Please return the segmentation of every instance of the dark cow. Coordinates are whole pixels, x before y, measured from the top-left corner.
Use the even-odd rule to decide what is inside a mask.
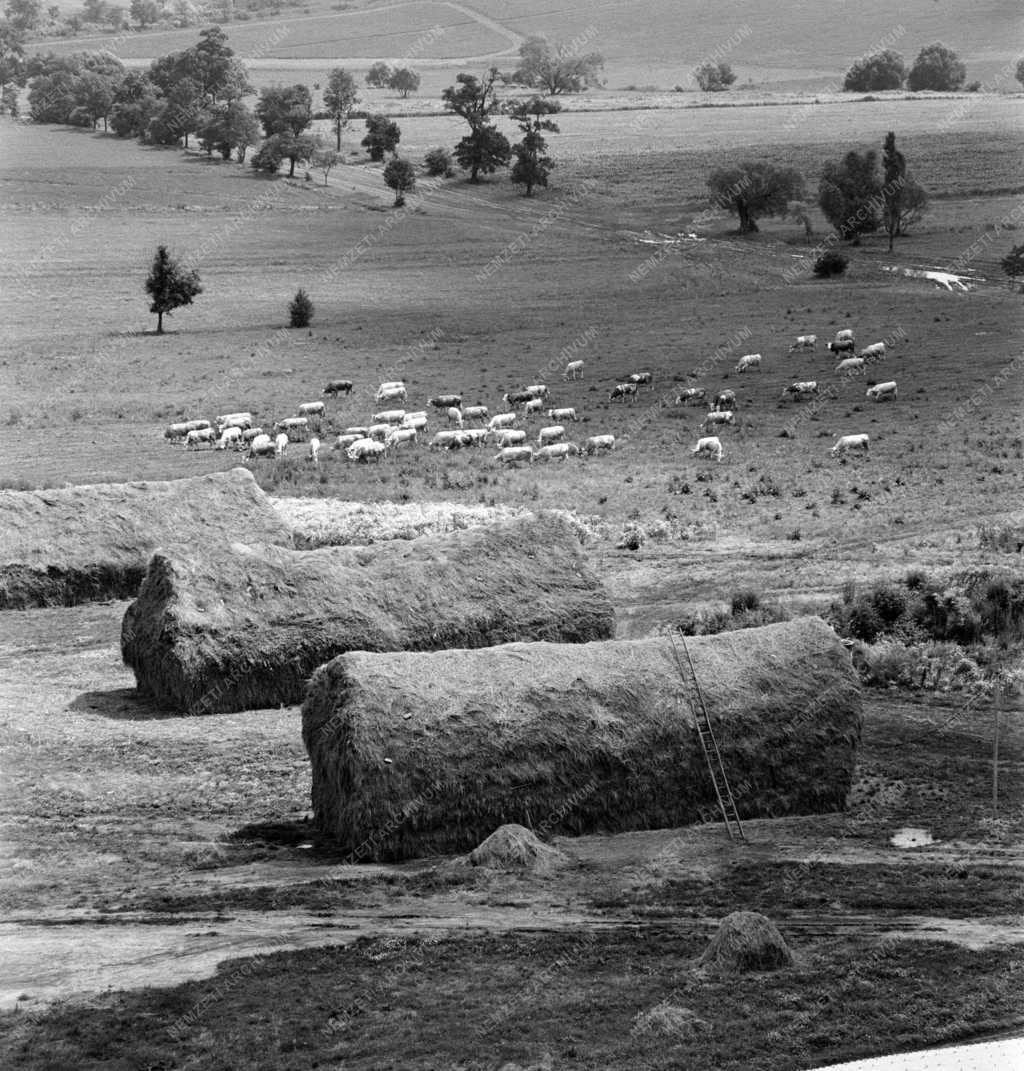
[[[325,395],[350,394],[353,389],[353,382],[349,380],[338,379],[329,381],[323,389],[322,394]]]

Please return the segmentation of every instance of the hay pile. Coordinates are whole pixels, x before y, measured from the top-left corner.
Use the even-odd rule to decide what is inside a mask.
[[[0,492],[0,609],[21,609],[34,606],[71,605],[93,600],[133,597],[139,589],[151,554],[159,546],[178,541],[207,543],[238,538],[291,547],[291,531],[275,513],[249,471],[237,467],[230,471],[181,480],[75,486],[53,490]]]
[[[569,860],[566,854],[540,841],[532,831],[520,825],[512,823],[501,826],[473,850],[468,857],[469,865],[499,870],[514,870],[545,874],[568,864]]]
[[[382,654],[351,652],[322,667],[313,678],[303,710],[303,736],[312,764],[312,798],[317,828],[365,858],[390,859],[468,850],[499,825],[512,822],[550,834],[663,828],[718,817],[714,794],[669,637],[575,645],[519,643],[488,650]],[[742,816],[786,815],[842,809],[851,781],[861,724],[859,689],[848,652],[833,631],[817,617],[687,640]]]
[[[760,913],[747,911],[737,911],[723,919],[718,930],[700,959],[700,966],[727,973],[738,973],[752,971],[769,971],[792,965],[793,956],[780,932],[772,921]]]
[[[527,638],[576,643],[610,636],[615,628],[612,606],[586,562],[574,531],[557,517],[524,518],[447,535],[361,547],[339,547],[302,551],[214,544],[155,553],[137,599],[127,610],[122,627],[122,655],[134,672],[140,689],[172,708],[198,713],[223,712],[301,702],[307,680],[314,669],[344,651],[435,650],[452,646],[479,647]]]

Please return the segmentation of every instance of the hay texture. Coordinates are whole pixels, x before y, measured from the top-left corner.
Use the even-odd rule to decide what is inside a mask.
[[[317,827],[364,859],[392,859],[468,850],[503,823],[518,823],[546,835],[665,828],[718,817],[717,804],[669,636],[568,646],[548,643],[519,643],[489,650],[382,654],[350,652],[322,667],[313,678],[303,710],[303,735],[312,766],[312,797]],[[745,817],[841,810],[851,782],[861,725],[859,689],[849,654],[835,633],[817,617],[687,640],[740,812]]]
[[[73,486],[61,489],[0,492],[0,609],[76,604],[96,600],[134,597],[138,591],[155,548],[178,541],[206,543],[240,538],[283,546],[292,546],[290,529],[273,510],[249,471],[240,467],[230,471],[179,480]]]
[[[568,864],[570,859],[561,851],[543,843],[532,831],[518,824],[507,824],[498,828],[468,855],[469,865],[493,869],[546,874]]]
[[[569,524],[557,518],[542,515],[440,536],[361,547],[336,547],[307,551],[220,544],[155,553],[138,597],[125,614],[122,630],[122,658],[134,671],[139,688],[170,708],[197,713],[225,712],[301,702],[310,673],[344,651],[435,650],[452,646],[477,647],[524,639],[544,639],[576,643],[611,636],[615,627],[612,607],[591,569]]]
[[[792,965],[793,956],[780,932],[772,921],[762,914],[748,911],[738,911],[726,916],[700,959],[700,966],[724,973],[740,973],[752,971],[769,971]]]

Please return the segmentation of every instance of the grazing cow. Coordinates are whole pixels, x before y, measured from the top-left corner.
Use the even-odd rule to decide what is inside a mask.
[[[446,449],[450,448],[452,443],[460,433],[456,430],[446,430],[436,432],[428,445],[430,449]]]
[[[370,425],[367,430],[367,438],[377,441],[384,441],[392,430],[392,425],[383,422]]]
[[[368,462],[371,458],[379,462],[386,454],[386,447],[384,443],[367,438],[358,440],[346,449],[346,455],[350,461],[361,461]]]
[[[314,436],[310,439],[308,446],[308,459],[319,468],[319,454],[321,443],[318,437]]]
[[[523,391],[531,396],[531,398],[542,398],[547,396],[548,392],[548,387],[543,384],[534,384],[523,387]]]
[[[534,395],[525,390],[508,392],[502,396],[502,400],[505,405],[512,406],[525,403],[533,399]]]
[[[298,408],[298,415],[319,420],[325,415],[325,406],[323,402],[310,402],[300,404]]]
[[[853,353],[856,347],[854,339],[850,338],[827,343],[827,347],[830,352],[834,354],[845,353]]]
[[[224,429],[220,437],[215,444],[215,448],[223,450],[230,444],[233,449],[238,449],[242,441],[242,428],[235,426],[231,426]]]
[[[532,414],[542,412],[544,404],[543,397],[533,397],[524,404],[524,416],[528,416]]]
[[[524,461],[531,462],[533,455],[533,451],[531,447],[527,446],[509,446],[501,449],[498,454],[493,457],[492,461],[501,463],[505,465],[513,464]]]
[[[652,392],[653,390],[653,373],[648,371],[631,374],[628,378],[629,381],[637,386],[647,385]]]
[[[364,434],[355,434],[348,433],[344,434],[339,434],[334,444],[332,444],[331,450],[345,450],[355,442],[366,437]]]
[[[274,453],[276,458],[281,458],[285,455],[287,447],[289,443],[289,437],[285,432],[279,432],[275,439],[275,448]]]
[[[539,445],[543,445],[557,442],[564,438],[565,432],[564,426],[560,425],[553,425],[541,428],[537,440]]]
[[[743,373],[751,369],[761,370],[762,354],[758,353],[756,354],[748,354],[741,357],[735,368],[735,373]]]
[[[719,411],[715,410],[708,413],[700,426],[700,430],[705,430],[710,427],[718,427],[728,425],[735,425],[735,421],[733,412],[729,410]]]
[[[680,405],[698,404],[706,401],[707,392],[705,388],[695,387],[685,389],[676,397],[675,404]]]
[[[862,450],[867,454],[869,451],[869,436],[866,434],[857,434],[845,435],[840,438],[830,451],[831,456],[840,456],[851,450]]]
[[[488,427],[491,431],[513,427],[516,422],[518,416],[514,411],[505,413],[495,414],[489,421]]]
[[[570,456],[579,456],[580,450],[575,443],[567,442],[544,445],[534,452],[530,462],[541,460],[546,461],[555,459],[564,461]]]
[[[428,399],[428,404],[437,409],[461,408],[462,400],[462,396],[455,394],[443,394]]]
[[[617,399],[623,399],[629,396],[631,403],[636,400],[638,383],[633,382],[616,384],[609,396],[609,401],[613,401]]]
[[[289,434],[292,439],[300,440],[304,438],[308,428],[308,419],[304,417],[291,417],[282,420],[275,423],[274,428],[275,432],[284,432]]]
[[[385,441],[385,443],[389,448],[398,446],[404,443],[413,443],[417,442],[417,433],[415,429],[409,428],[399,428],[391,432]]]
[[[610,434],[604,434],[590,437],[585,441],[585,451],[587,455],[591,455],[600,451],[610,451],[614,449],[615,441],[615,436]]]
[[[382,385],[376,393],[375,398],[376,403],[400,401],[407,401],[407,391],[404,385]]]
[[[494,431],[496,444],[502,448],[508,446],[521,445],[526,442],[527,434],[525,430],[519,429],[504,429]]]
[[[192,449],[203,443],[215,445],[217,437],[216,429],[210,428],[205,429],[195,429],[188,432],[185,438],[185,449]]]
[[[247,445],[260,436],[264,434],[263,428],[259,427],[252,428],[243,430],[241,434],[241,439],[242,443]]]
[[[883,360],[886,355],[886,346],[885,342],[877,342],[866,347],[859,352],[858,356],[866,360],[873,361]]]
[[[323,395],[335,396],[342,393],[349,395],[353,389],[353,385],[352,381],[343,379],[329,381],[325,386],[322,392]]]
[[[367,426],[353,426],[346,428],[344,434],[349,435],[355,435],[358,437],[367,437]]]
[[[249,444],[249,450],[246,456],[245,460],[251,460],[258,457],[275,455],[276,445],[268,434],[261,434],[253,439]]]
[[[428,422],[427,414],[407,414],[400,425],[401,428],[421,431],[426,429]]]
[[[695,447],[692,451],[693,455],[706,456],[720,462],[723,456],[723,450],[721,442],[718,437],[702,437],[698,441]]]
[[[817,381],[798,381],[784,388],[782,392],[783,399],[790,398],[796,399],[807,398],[811,398],[818,395],[818,386]]]
[[[251,413],[247,412],[238,412],[224,415],[216,418],[215,422],[217,426],[218,432],[222,433],[226,429],[232,427],[237,427],[243,430],[253,426],[253,417]]]
[[[465,406],[462,411],[463,418],[466,420],[481,420],[486,421],[489,415],[489,411],[486,405]]]
[[[855,337],[853,329],[842,329],[836,332],[835,339],[836,342],[853,341]]]
[[[737,407],[737,400],[735,391],[729,389],[721,392],[716,396],[711,412],[717,412],[729,410],[735,410]]]
[[[584,360],[575,360],[568,363],[562,375],[563,381],[573,380],[582,378],[584,367]]]
[[[464,445],[475,446],[482,446],[490,434],[489,430],[485,428],[474,428],[465,430],[461,433]]]
[[[896,399],[897,395],[897,385],[895,381],[888,381],[882,383],[876,384],[868,389],[866,393],[866,397],[875,401]]]
[[[386,381],[381,383],[378,389],[378,392],[388,390],[405,387],[404,381]]]
[[[185,438],[190,431],[208,429],[211,425],[209,420],[190,420],[169,425],[164,432],[164,437],[172,441]]]
[[[860,357],[852,357],[841,360],[834,370],[836,374],[846,375],[850,376],[859,374],[863,372],[865,365],[865,359]]]
[[[566,408],[560,408],[548,409],[547,414],[548,418],[557,422],[569,420],[575,422],[579,420],[576,409],[571,406]]]
[[[401,409],[393,409],[391,410],[384,410],[372,415],[371,420],[371,424],[376,424],[385,423],[391,425],[401,425],[406,415],[406,411]]]
[[[449,425],[455,424],[459,428],[461,429],[463,425],[463,415],[461,409],[455,406],[447,408],[447,417]]]
[[[817,338],[815,334],[798,336],[790,347],[789,352],[791,353],[798,350],[814,350],[816,346]]]

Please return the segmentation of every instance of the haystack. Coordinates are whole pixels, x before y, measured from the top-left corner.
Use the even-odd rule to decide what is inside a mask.
[[[772,921],[758,912],[739,911],[726,916],[700,959],[700,966],[728,973],[775,970],[793,964],[793,956],[780,932]]]
[[[456,533],[364,547],[337,547],[306,551],[209,543],[195,548],[167,550],[154,555],[138,598],[128,609],[122,627],[122,653],[141,689],[171,708],[198,713],[224,712],[300,702],[312,670],[344,651],[435,650],[452,646],[481,647],[524,638],[576,643],[611,636],[615,624],[611,605],[585,560],[578,540],[567,522],[551,516],[532,516]]]
[[[365,859],[392,859],[468,850],[499,825],[513,822],[551,834],[665,828],[717,817],[715,796],[669,636],[585,644],[518,643],[488,650],[379,654],[352,651],[323,666],[312,679],[303,711],[303,734],[312,765],[312,798],[317,827]],[[840,810],[851,782],[861,723],[859,690],[849,654],[835,633],[817,617],[686,641],[742,816],[773,816]]]
[[[567,864],[569,860],[565,853],[544,843],[530,830],[518,824],[511,823],[499,827],[469,854],[468,860],[471,865],[490,869],[528,871],[534,873],[549,873]]]
[[[239,467],[229,471],[180,480],[74,486],[62,489],[0,492],[0,609],[21,609],[34,606],[71,605],[93,600],[133,597],[139,589],[151,556],[156,547],[178,541],[207,543],[239,538],[282,546],[292,546],[290,529],[271,507],[249,471]]]

